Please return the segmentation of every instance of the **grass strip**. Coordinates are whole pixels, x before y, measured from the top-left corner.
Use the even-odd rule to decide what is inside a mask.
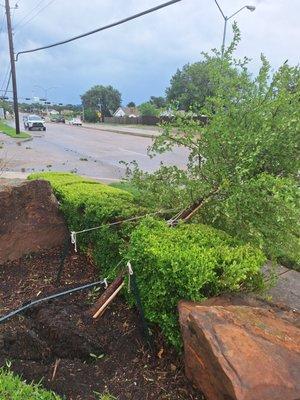
[[[17,138],[24,139],[32,137],[28,133],[22,132],[19,133],[21,134],[16,134],[16,129],[8,125],[2,120],[0,122],[0,132],[1,132],[13,138]]]

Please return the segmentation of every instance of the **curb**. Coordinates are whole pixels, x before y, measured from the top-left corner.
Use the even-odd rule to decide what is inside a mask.
[[[83,124],[82,128],[93,130],[110,132],[120,134],[135,136],[141,137],[152,138],[152,139],[158,136],[159,135],[155,135],[147,133],[131,132],[127,131],[123,131],[115,129],[106,128],[104,129],[100,129],[95,127],[85,126]]]
[[[32,141],[33,139],[33,137],[28,138],[22,139],[17,141],[16,143],[19,144],[26,142]]]
[[[12,137],[4,132],[2,131],[0,131],[0,133],[1,133],[12,139],[17,139],[16,142],[17,144],[26,142],[34,140],[33,139],[33,138],[31,135],[29,138],[25,138],[21,139],[23,138],[18,139],[17,137]]]

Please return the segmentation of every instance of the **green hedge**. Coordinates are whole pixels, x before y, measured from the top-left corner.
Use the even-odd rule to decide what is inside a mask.
[[[169,228],[165,222],[147,218],[132,232],[130,249],[126,256],[132,263],[137,279],[146,316],[148,320],[159,325],[170,342],[178,347],[181,343],[178,325],[177,305],[179,300],[183,299],[187,300],[200,301],[207,297],[227,292],[256,289],[262,287],[263,283],[261,268],[265,261],[265,257],[261,251],[246,244],[242,244],[222,231],[203,225],[198,224],[180,225],[175,228]]]
[[[39,385],[30,384],[29,386],[26,382],[21,380],[18,376],[13,375],[13,373],[9,371],[5,371],[4,369],[0,369],[0,399],[11,400],[60,400],[61,398],[57,395],[52,392],[47,391],[42,389]]]
[[[145,213],[145,210],[137,206],[134,202],[132,194],[122,190],[88,179],[69,173],[62,173],[48,172],[46,173],[35,173],[30,175],[29,179],[43,179],[49,181],[60,203],[61,209],[65,216],[69,229],[77,231],[121,220]],[[101,269],[102,276],[112,277],[114,274],[114,269],[121,260],[120,250],[125,244],[135,224],[129,222],[113,227],[106,227],[87,233],[82,234],[77,236],[78,245],[81,250],[86,251],[90,248],[95,262]]]
[[[101,269],[102,276],[114,277],[115,268],[122,259],[131,260],[137,279],[147,319],[159,325],[170,342],[178,347],[181,343],[178,326],[177,304],[180,299],[200,301],[207,297],[226,292],[257,289],[262,287],[263,283],[261,268],[265,261],[263,253],[247,244],[242,244],[224,232],[205,225],[198,224],[180,225],[172,229],[163,221],[151,218],[145,218],[139,223],[127,223],[112,227],[108,227],[78,236],[79,246],[85,251],[91,246],[93,259]],[[146,213],[146,211],[137,206],[131,193],[71,174],[58,173],[31,174],[30,179],[45,179],[50,182],[60,202],[70,229],[76,231]]]

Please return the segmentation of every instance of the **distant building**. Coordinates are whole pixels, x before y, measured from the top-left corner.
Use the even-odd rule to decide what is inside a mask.
[[[139,110],[135,107],[119,107],[115,112],[113,115],[115,117],[124,117],[126,116],[131,118],[135,118],[140,116],[140,114]]]
[[[60,113],[56,110],[50,110],[49,113],[51,116],[59,115]]]

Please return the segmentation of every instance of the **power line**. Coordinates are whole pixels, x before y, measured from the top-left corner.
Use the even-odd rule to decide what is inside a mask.
[[[5,73],[4,78],[1,85],[1,89],[3,89],[7,80],[9,72],[10,72],[10,67],[9,62]]]
[[[54,47],[68,43],[82,38],[111,28],[120,25],[148,14],[182,1],[183,0],[172,0],[167,2],[139,13],[107,25],[88,32],[71,38],[69,39],[45,46],[29,50],[22,51],[17,53],[16,58],[16,62],[20,54],[30,53]]]
[[[49,2],[43,7],[35,14],[28,20],[22,24],[21,25],[19,28],[19,29],[24,27],[25,26],[35,18],[44,10],[52,4],[55,0],[52,0]]]
[[[4,27],[5,19],[5,11],[3,14],[2,22],[1,20],[0,35],[2,32]]]
[[[16,28],[20,25],[22,25],[23,21],[25,21],[27,18],[28,17],[42,4],[45,0],[39,0],[38,2],[26,15],[19,21],[18,22],[15,27]]]
[[[5,90],[3,97],[6,97],[6,93],[7,94],[11,79],[12,75],[11,70],[10,71],[9,76]]]

